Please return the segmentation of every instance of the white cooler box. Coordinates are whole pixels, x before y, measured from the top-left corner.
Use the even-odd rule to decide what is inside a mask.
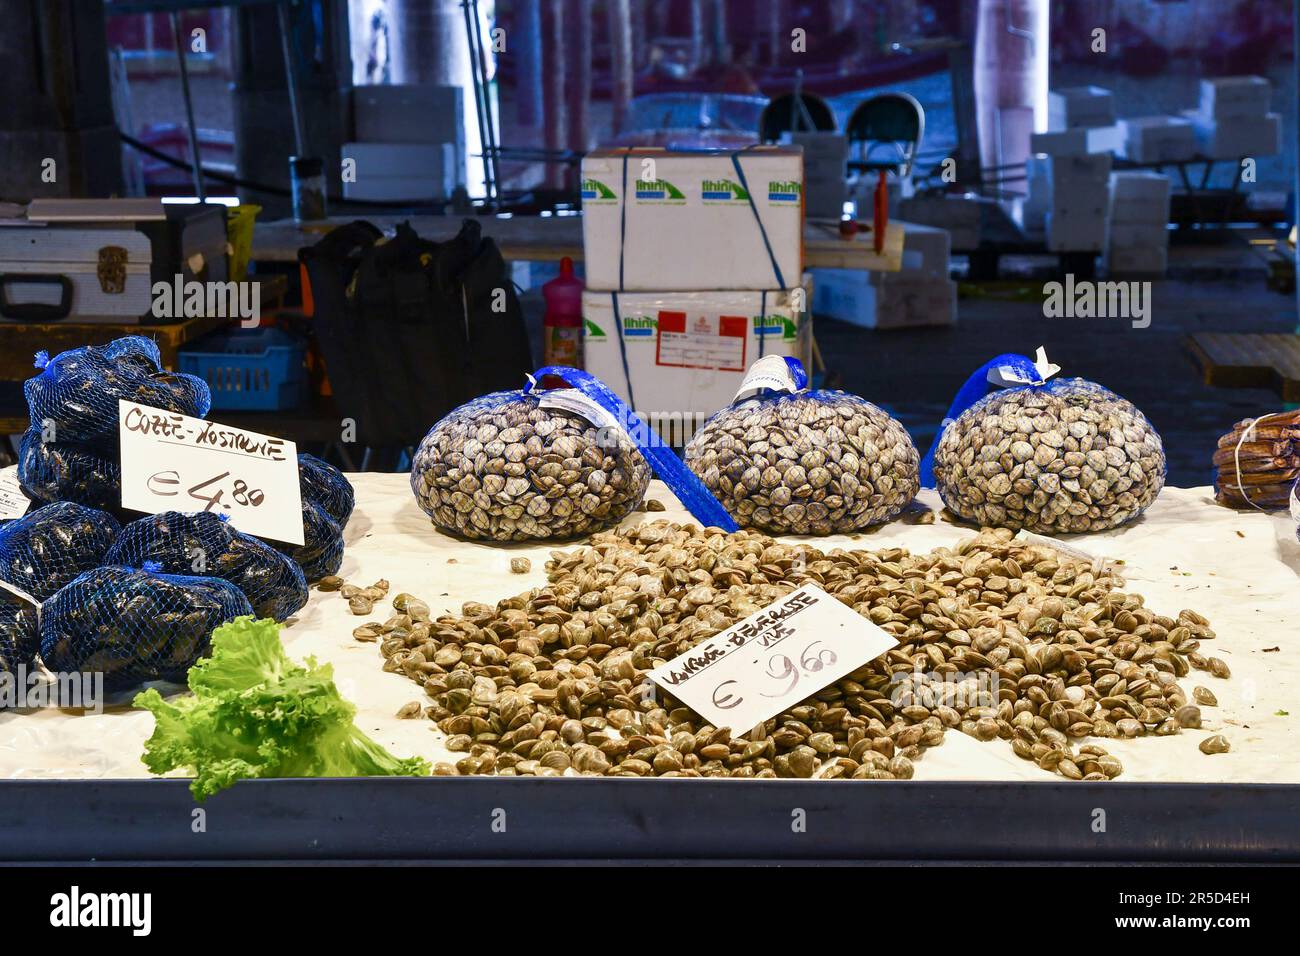
[[[140,200],[42,200],[31,205],[25,225],[0,224],[0,322],[156,323],[175,320],[154,318],[152,288],[158,280],[173,284],[178,273],[184,281],[224,282],[227,277],[225,206],[168,205]]]
[[[1195,131],[1190,121],[1182,117],[1166,116],[1149,116],[1121,120],[1120,125],[1124,132],[1124,155],[1133,162],[1148,163],[1179,162],[1193,159],[1199,151]]]
[[[601,292],[588,290],[583,293],[584,369],[606,383],[671,444],[684,444],[683,430],[702,424],[706,416],[731,403],[750,365],[764,354],[796,357],[811,369],[811,323],[807,288],[793,290],[678,292]]]

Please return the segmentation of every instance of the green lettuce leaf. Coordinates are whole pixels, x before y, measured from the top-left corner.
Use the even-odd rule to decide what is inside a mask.
[[[154,688],[137,695],[134,704],[155,714],[155,733],[146,741],[143,762],[155,774],[185,767],[195,774],[190,789],[198,802],[243,778],[383,776],[418,776],[430,773],[429,763],[419,758],[397,759],[354,726],[355,707],[337,692],[331,667],[309,658],[300,666],[286,656],[275,621],[242,617],[213,631],[211,656],[198,662],[189,672],[188,682],[194,696],[165,700]]]

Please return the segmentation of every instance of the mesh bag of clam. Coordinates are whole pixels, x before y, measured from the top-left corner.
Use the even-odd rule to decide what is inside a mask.
[[[303,570],[288,557],[256,538],[239,532],[224,517],[210,512],[191,513],[166,512],[139,519],[125,526],[109,550],[103,563],[128,567],[141,567],[146,562],[154,562],[163,573],[220,578],[235,584],[248,599],[256,616],[283,622],[305,605],[309,596]]]
[[[320,504],[311,500],[304,494],[302,502],[302,513],[304,533],[304,544],[300,546],[278,542],[270,542],[276,549],[296,562],[301,568],[308,582],[313,582],[337,572],[341,566],[345,549],[345,544],[341,527]]]
[[[903,426],[880,407],[843,391],[807,388],[807,377],[797,359],[769,357],[754,363],[735,402],[714,415],[685,447],[685,462],[741,526],[779,534],[830,534],[850,532],[894,519],[919,492],[919,454]]]
[[[340,470],[313,455],[303,453],[298,455],[300,487],[302,499],[314,502],[341,528],[346,528],[355,504],[355,495],[353,487]]]
[[[937,488],[947,508],[961,518],[984,526],[1052,533],[1103,531],[1136,519],[1155,499],[1164,485],[1166,466],[1161,437],[1139,409],[1110,390],[1084,379],[1052,379],[1057,370],[1039,349],[1037,362],[1020,355],[1000,355],[975,372],[959,393],[923,466],[923,480]]]
[[[103,673],[105,690],[119,690],[150,680],[184,681],[189,668],[206,653],[212,631],[222,624],[253,613],[250,603],[236,585],[222,579],[161,574],[152,563],[145,569],[105,566],[82,573],[43,604],[40,622],[40,655],[50,671]]]
[[[41,429],[29,428],[24,434],[20,445],[18,469],[18,479],[22,487],[35,499],[46,502],[69,501],[115,513],[120,512],[121,471],[117,450],[98,449],[80,445],[43,441]]]
[[[101,565],[120,528],[117,520],[107,513],[71,502],[61,502],[42,506],[0,529],[0,580],[20,589],[40,601],[48,598],[83,572]]]
[[[440,531],[470,539],[505,541],[572,538],[614,525],[633,511],[643,498],[654,470],[701,523],[735,530],[731,518],[667,446],[599,380],[580,370],[555,366],[538,370],[524,389],[487,394],[456,409],[436,423],[417,449],[411,475],[412,489],[420,505]],[[573,388],[542,390],[535,384],[551,375],[562,379]]]
[[[162,371],[157,346],[141,336],[128,336],[104,346],[88,346],[60,353],[52,359],[45,353],[38,354],[36,364],[39,374],[24,383],[24,394],[29,407],[31,425],[56,441],[92,444],[107,448],[115,446],[118,429],[118,401],[123,399],[163,410],[200,418],[206,415],[212,402],[206,382],[196,376]]]

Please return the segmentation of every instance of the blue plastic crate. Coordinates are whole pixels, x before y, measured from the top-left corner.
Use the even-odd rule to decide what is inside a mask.
[[[212,411],[281,411],[296,408],[305,401],[307,386],[307,375],[305,367],[306,346],[302,341],[276,328],[236,330],[207,336],[179,353],[180,371],[195,375],[207,382],[212,394]]]

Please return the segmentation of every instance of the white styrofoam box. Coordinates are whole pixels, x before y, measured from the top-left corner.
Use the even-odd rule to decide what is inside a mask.
[[[876,285],[863,270],[814,269],[813,309],[816,314],[868,328],[884,329],[954,325],[957,320],[957,285],[952,280],[920,277]]]
[[[927,195],[910,196],[899,203],[898,217],[908,222],[926,225],[946,230],[950,235],[950,250],[963,251],[975,249],[979,244],[981,219],[984,207],[993,204],[991,200],[971,195]]]
[[[589,289],[583,293],[585,369],[606,383],[638,412],[709,414],[731,402],[749,366],[763,354],[797,357],[811,368],[810,292],[800,287],[803,309],[797,310],[793,291],[600,292]],[[622,327],[622,348],[614,312],[616,302]],[[626,353],[627,373],[622,362]]]
[[[1105,247],[1106,223],[1104,211],[1099,215],[1093,210],[1078,212],[1071,210],[1053,211],[1044,216],[1048,250],[1055,252],[1082,251],[1100,251]]]
[[[1108,223],[1107,240],[1107,248],[1122,248],[1167,246],[1169,241],[1167,224],[1163,222],[1150,222],[1112,221]]]
[[[1088,153],[1104,153],[1119,154],[1123,152],[1124,144],[1124,132],[1121,126],[1117,123],[1112,125],[1090,128],[1086,129],[1086,148]]]
[[[1103,265],[1110,276],[1129,275],[1162,275],[1167,271],[1168,259],[1168,249],[1162,245],[1148,247],[1109,248],[1103,260]]]
[[[1114,200],[1156,200],[1168,204],[1171,188],[1170,178],[1163,174],[1150,171],[1118,171],[1111,174],[1109,181],[1110,194]]]
[[[466,182],[465,89],[458,86],[387,84],[353,87],[352,95],[356,141],[364,143],[449,143],[452,147],[453,165],[451,174],[453,186]]]
[[[1198,113],[1207,120],[1219,120],[1244,117],[1259,117],[1269,112],[1271,105],[1271,84],[1267,79],[1257,76],[1236,76],[1201,80]]]
[[[842,134],[820,131],[803,131],[784,133],[782,141],[803,148],[805,213],[807,217],[839,220],[847,197],[846,174],[848,154],[848,139]]]
[[[1105,192],[1114,158],[1108,153],[1086,153],[1079,155],[1057,155],[1049,156],[1046,165],[1048,176],[1053,188],[1054,194],[1063,190],[1089,192],[1098,190]]]
[[[1130,199],[1116,200],[1112,198],[1108,213],[1109,222],[1116,223],[1165,225],[1169,222],[1170,205],[1167,197],[1164,201],[1152,199]]]
[[[1186,111],[1185,115],[1193,122],[1196,137],[1201,153],[1208,157],[1216,159],[1231,159],[1277,155],[1281,150],[1281,137],[1282,129],[1281,116],[1277,113],[1245,117],[1233,117],[1217,120],[1207,120],[1195,111]]]
[[[584,254],[588,288],[596,290],[654,291],[672,288],[685,291],[738,290],[797,285],[802,271],[803,204],[803,151],[790,146],[754,146],[741,151],[736,158],[743,175],[737,173],[731,153],[712,151],[669,151],[657,148],[619,148],[595,150],[582,160]]]
[[[899,272],[888,272],[872,271],[867,273],[870,281],[876,284],[887,284],[894,281],[914,279],[924,277],[948,279],[950,272],[951,235],[944,229],[892,219],[891,225],[896,223],[904,228],[904,244],[902,268]]]
[[[1035,154],[1060,155],[1076,155],[1088,152],[1088,130],[1080,128],[1030,134],[1030,153]]]
[[[449,196],[457,184],[457,156],[452,143],[345,143],[342,147],[342,158],[355,160],[355,182],[343,181],[344,198],[362,200],[387,200],[441,198]]]
[[[1124,155],[1132,161],[1142,163],[1176,162],[1193,159],[1197,152],[1195,129],[1185,117],[1163,116],[1149,116],[1124,119],[1119,122],[1125,133]]]
[[[1049,129],[1055,130],[1114,125],[1116,116],[1113,94],[1108,90],[1094,86],[1082,86],[1049,91],[1048,111],[1049,115]]]

